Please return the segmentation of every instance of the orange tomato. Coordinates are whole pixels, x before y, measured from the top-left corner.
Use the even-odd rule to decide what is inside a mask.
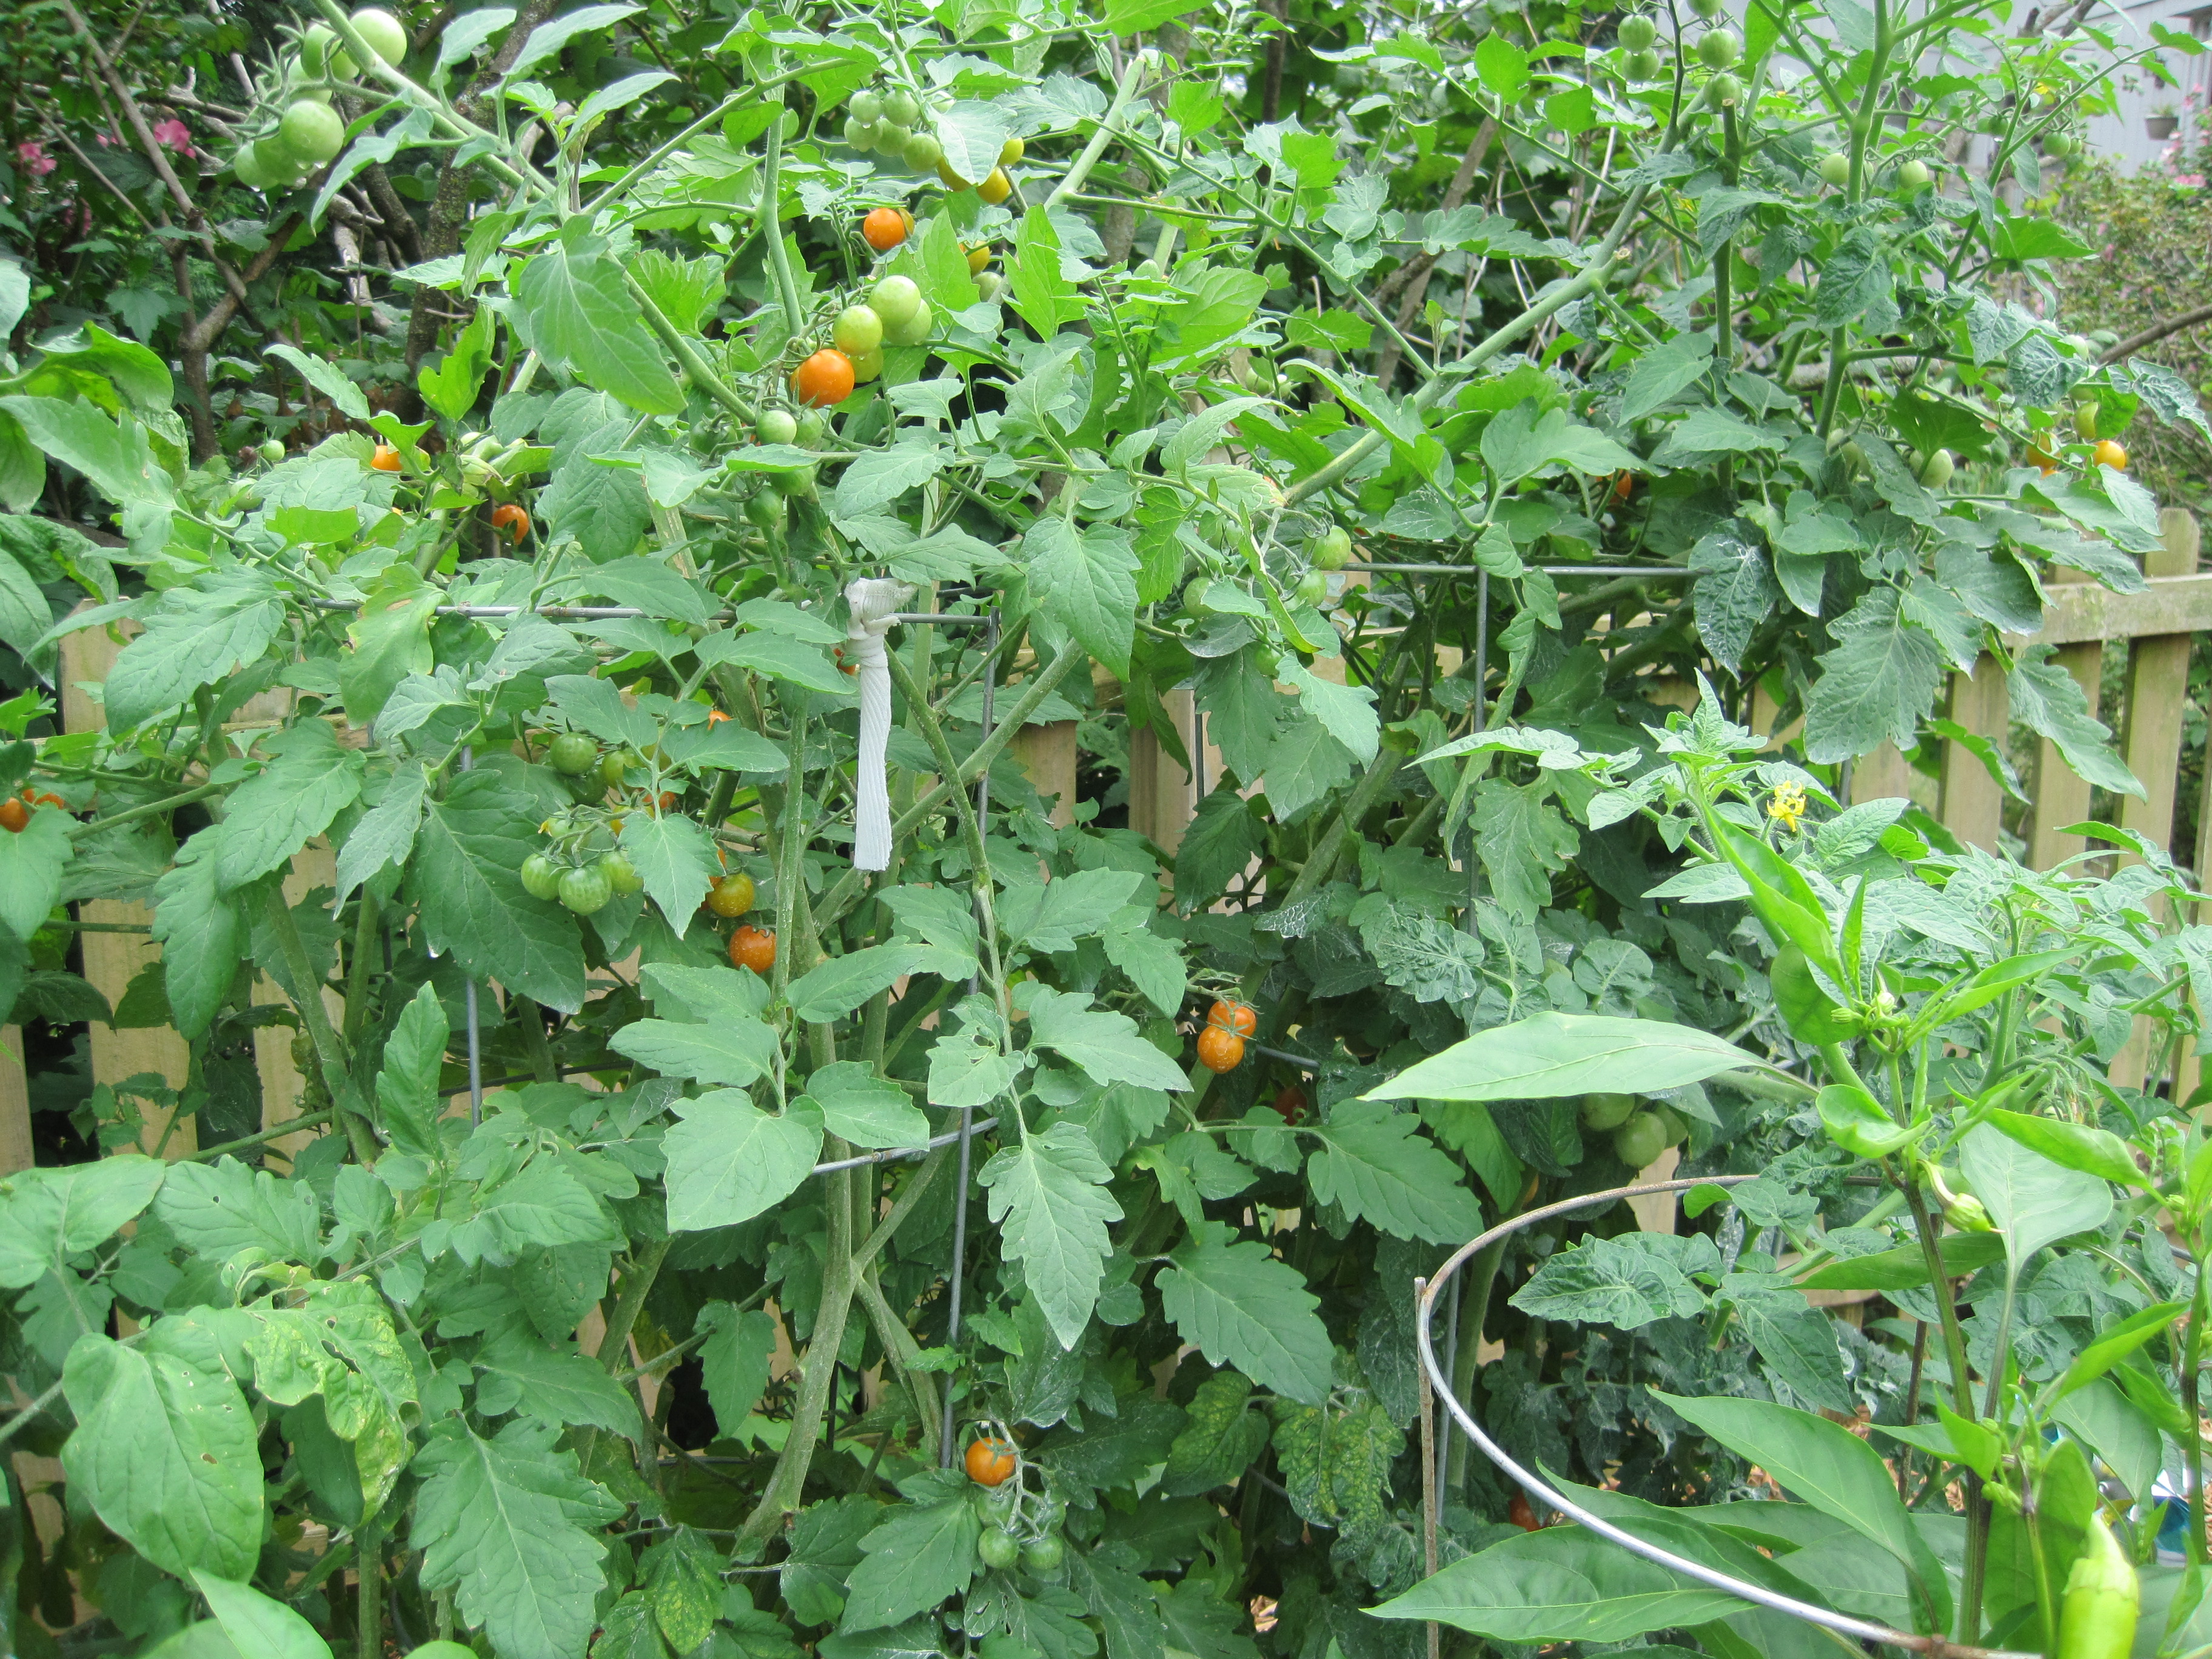
[[[965,249],[968,266],[972,276],[980,276],[991,264],[992,252],[988,244],[977,244]]]
[[[1218,1000],[1211,1005],[1207,1017],[1209,1024],[1248,1037],[1256,1033],[1257,1023],[1256,1010],[1241,1002]]]
[[[1010,1443],[994,1438],[978,1438],[969,1444],[963,1456],[964,1469],[972,1481],[986,1487],[998,1487],[1014,1474],[1019,1464],[1017,1451]]]
[[[2092,459],[2095,465],[2111,467],[2117,471],[2125,471],[2128,461],[2127,453],[2118,442],[2109,439],[2099,441],[2094,447]]]
[[[739,872],[725,876],[714,882],[707,897],[707,905],[716,915],[726,918],[738,918],[749,914],[755,905],[755,884],[749,875]]]
[[[1508,1518],[1510,1522],[1524,1530],[1533,1532],[1540,1529],[1540,1524],[1525,1495],[1516,1490],[1510,1499]]]
[[[385,471],[396,472],[402,470],[402,460],[398,451],[394,446],[379,443],[374,449],[370,464],[373,469]]]
[[[1013,189],[1012,181],[1002,167],[994,167],[986,179],[976,185],[977,192],[986,203],[995,205],[1004,201]]]
[[[1218,1025],[1209,1024],[1200,1035],[1197,1043],[1197,1053],[1200,1062],[1216,1073],[1225,1073],[1237,1068],[1244,1056],[1245,1040],[1235,1032]]]
[[[879,207],[866,214],[862,224],[862,234],[870,246],[878,252],[888,252],[904,242],[910,230],[909,220],[900,210],[890,207]]]
[[[1615,475],[1613,483],[1613,498],[1617,502],[1626,502],[1632,493],[1635,483],[1634,475],[1628,471],[1623,471]]]
[[[709,710],[707,724],[710,725],[728,720],[732,718],[721,710]]]
[[[1273,1106],[1286,1124],[1296,1124],[1303,1119],[1307,1110],[1307,1102],[1303,1090],[1294,1083],[1282,1089],[1273,1102]]]
[[[0,826],[11,833],[21,833],[27,826],[30,819],[32,808],[20,799],[10,798],[0,801]]]
[[[776,936],[773,931],[743,924],[731,936],[728,952],[733,966],[749,969],[764,977],[772,970],[776,953]]]
[[[2043,447],[2039,441],[2031,441],[2027,457],[2029,463],[2039,467],[2044,476],[2051,476],[2057,468],[2058,462],[2056,456]]]
[[[495,507],[490,516],[490,522],[495,532],[507,534],[513,543],[519,544],[527,538],[531,526],[531,520],[526,510],[514,503],[506,503]]]
[[[856,383],[853,362],[842,351],[825,348],[812,354],[793,371],[789,386],[795,400],[806,406],[820,408],[836,405],[851,395]]]

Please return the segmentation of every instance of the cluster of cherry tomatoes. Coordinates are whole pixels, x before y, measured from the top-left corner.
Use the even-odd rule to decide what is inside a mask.
[[[68,804],[59,796],[48,793],[35,793],[26,787],[19,795],[0,799],[0,828],[10,833],[20,834],[28,826],[33,812],[38,806],[48,805],[66,811]]]
[[[832,345],[815,351],[792,371],[788,386],[794,403],[817,410],[842,403],[858,386],[876,380],[884,371],[885,345],[919,345],[928,338],[935,325],[933,311],[912,278],[894,274],[878,280],[865,300],[845,307],[832,325]]]
[[[1257,1032],[1257,1011],[1241,1001],[1216,1000],[1209,1009],[1206,1024],[1197,1040],[1197,1054],[1200,1063],[1218,1075],[1235,1070],[1243,1061],[1247,1039]]]

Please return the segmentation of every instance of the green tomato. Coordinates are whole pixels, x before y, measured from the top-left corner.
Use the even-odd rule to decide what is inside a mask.
[[[926,304],[918,285],[911,278],[901,274],[885,276],[875,284],[869,295],[868,306],[880,319],[886,330],[896,328],[909,321]]]
[[[407,1655],[407,1659],[478,1659],[474,1650],[461,1644],[448,1640],[427,1642],[415,1648]]]
[[[1655,21],[1646,14],[1632,13],[1622,19],[1618,27],[1617,38],[1620,46],[1632,52],[1646,51],[1655,46],[1658,36]]]
[[[902,127],[912,128],[921,115],[921,106],[919,100],[910,92],[903,88],[897,88],[885,95],[882,102],[882,118]]]
[[[1312,563],[1319,570],[1328,572],[1341,570],[1349,562],[1352,550],[1352,543],[1349,532],[1342,526],[1333,526],[1316,539],[1309,552]]]
[[[2074,137],[2069,133],[2062,131],[2048,133],[2044,141],[2045,154],[2054,159],[2064,159],[2072,155],[2075,148]]]
[[[532,896],[542,900],[555,898],[560,887],[562,872],[551,858],[542,853],[532,853],[525,859],[520,868],[520,876],[526,890]]]
[[[808,409],[799,416],[797,441],[803,447],[817,447],[824,440],[829,430],[828,417],[821,410]]]
[[[910,136],[902,153],[902,157],[908,167],[916,172],[927,173],[933,172],[942,159],[944,152],[941,143],[933,134],[918,131]]]
[[[853,149],[864,153],[874,149],[877,124],[873,119],[863,120],[857,116],[848,116],[843,124],[842,135],[845,143]]]
[[[884,322],[880,315],[866,304],[855,304],[841,312],[833,326],[832,337],[837,349],[854,358],[880,347],[884,337]]]
[[[1700,62],[1709,68],[1717,70],[1729,70],[1741,56],[1741,42],[1734,31],[1723,26],[1708,29],[1698,39],[1696,48]]]
[[[1021,1547],[1020,1555],[1024,1566],[1033,1574],[1043,1575],[1054,1571],[1060,1566],[1065,1556],[1065,1545],[1057,1535],[1047,1534]]]
[[[565,776],[580,777],[590,771],[599,761],[599,749],[595,740],[586,733],[570,732],[561,734],[553,739],[549,748],[548,759],[554,769]]]
[[[1740,103],[1743,94],[1743,84],[1735,74],[1723,72],[1714,76],[1708,84],[1708,97],[1715,106],[1729,106]]]
[[[1686,1138],[1689,1133],[1689,1123],[1680,1114],[1667,1104],[1661,1103],[1653,1104],[1650,1113],[1664,1125],[1668,1138],[1668,1146],[1678,1145]]]
[[[1656,51],[1647,48],[1629,52],[1623,61],[1623,73],[1629,81],[1636,82],[1648,82],[1660,79],[1663,67],[1659,55]]]
[[[1819,173],[1823,181],[1834,187],[1841,188],[1848,185],[1850,171],[1850,161],[1848,155],[1841,151],[1832,151],[1822,156],[1819,165]]]
[[[756,431],[758,441],[763,444],[787,445],[795,442],[798,433],[798,420],[791,411],[782,409],[769,409],[763,412],[757,422]]]
[[[1613,1132],[1611,1145],[1618,1159],[1632,1170],[1644,1170],[1656,1159],[1668,1146],[1664,1123],[1652,1112],[1638,1112]]]
[[[602,756],[599,763],[599,775],[603,782],[609,787],[620,787],[625,781],[629,763],[625,756],[620,750],[609,750]]]
[[[977,1544],[978,1553],[986,1567],[1003,1571],[1012,1567],[1022,1554],[1021,1544],[1012,1534],[997,1528],[989,1528],[983,1532]]]
[[[763,489],[746,498],[743,508],[746,520],[763,530],[780,531],[787,527],[788,521],[788,509],[783,496],[772,489]]]
[[[1900,186],[1908,191],[1917,191],[1931,183],[1932,173],[1925,162],[1915,158],[1907,161],[1898,170],[1898,180]]]
[[[404,25],[390,13],[379,8],[364,8],[354,13],[350,21],[364,42],[386,66],[397,66],[404,57],[410,42]]]
[[[273,465],[284,460],[287,452],[282,441],[272,438],[263,442],[258,447],[258,453],[264,460]]]
[[[1328,596],[1328,577],[1318,569],[1308,572],[1299,579],[1293,590],[1293,597],[1298,603],[1310,607],[1319,607]]]
[[[1636,1097],[1630,1094],[1608,1092],[1584,1095],[1580,1109],[1580,1119],[1583,1127],[1594,1133],[1609,1132],[1619,1128],[1634,1115],[1637,1106]]]
[[[277,136],[283,150],[297,163],[319,167],[332,161],[344,146],[345,123],[333,108],[309,98],[301,98],[288,106],[280,122]]]
[[[588,915],[605,907],[612,896],[611,884],[607,876],[597,866],[570,869],[561,875],[558,884],[558,898],[562,906],[577,914]]]
[[[772,485],[786,497],[811,500],[817,496],[817,467],[811,465],[769,475]]]
[[[993,270],[988,270],[975,277],[975,284],[981,299],[987,302],[996,301],[1005,288],[1004,280],[1000,274]]]
[[[250,189],[259,191],[265,190],[278,182],[278,175],[269,169],[259,153],[261,145],[247,144],[240,147],[231,161],[232,170],[239,184]]]
[[[643,890],[643,879],[625,854],[616,850],[602,856],[598,864],[599,872],[607,881],[612,891],[617,894],[633,894]]]
[[[318,22],[307,30],[301,38],[299,45],[301,68],[308,79],[319,79],[323,76],[337,38],[327,24]]]
[[[902,155],[905,146],[913,135],[906,125],[894,121],[887,115],[876,122],[872,146],[878,152],[887,155]]]
[[[863,89],[854,94],[848,100],[846,106],[848,116],[852,119],[872,125],[884,113],[884,100],[879,94],[869,89]]]
[[[887,343],[898,346],[911,346],[921,344],[928,339],[934,329],[933,313],[927,302],[921,301],[911,317],[898,324],[885,324],[885,340]]]
[[[1209,578],[1199,577],[1190,581],[1183,591],[1182,606],[1183,614],[1195,619],[1201,619],[1212,614],[1206,604],[1206,596],[1210,585]]]
[[[1928,456],[1919,471],[1919,480],[1925,488],[1936,490],[1947,489],[1955,471],[1955,463],[1947,450],[1938,448]]]
[[[1710,21],[1720,18],[1726,8],[1726,0],[1692,0],[1692,9],[1701,19]]]

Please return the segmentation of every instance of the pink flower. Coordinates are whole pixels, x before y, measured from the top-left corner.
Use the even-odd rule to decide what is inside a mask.
[[[53,172],[58,165],[57,159],[47,155],[40,143],[25,142],[17,144],[16,150],[19,160],[26,169],[33,176],[44,176]]]
[[[109,131],[102,131],[94,135],[96,143],[102,148],[114,148],[119,142]]]
[[[153,134],[158,143],[185,157],[193,155],[190,131],[181,120],[172,118],[155,125]]]
[[[2205,182],[2203,174],[2199,173],[2178,175],[2174,181],[2179,185],[2193,188],[2202,187]]]

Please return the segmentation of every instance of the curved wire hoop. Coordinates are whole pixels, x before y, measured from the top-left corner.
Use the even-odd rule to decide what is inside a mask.
[[[1493,1441],[1456,1396],[1435,1352],[1431,1323],[1438,1293],[1479,1251],[1522,1229],[1555,1217],[1644,1195],[1678,1193],[1699,1187],[1732,1187],[1756,1177],[1741,1175],[1693,1177],[1626,1186],[1564,1200],[1514,1217],[1484,1232],[1456,1250],[1430,1279],[1416,1280],[1419,1356],[1435,1395],[1443,1401],[1460,1429],[1491,1463],[1529,1493],[1594,1532],[1646,1559],[1765,1608],[1850,1637],[1935,1656],[1955,1656],[1957,1659],[2038,1659],[2035,1655],[1955,1644],[1941,1635],[1917,1635],[1832,1611],[1746,1581],[1657,1546],[1579,1505],[1522,1467]]]

